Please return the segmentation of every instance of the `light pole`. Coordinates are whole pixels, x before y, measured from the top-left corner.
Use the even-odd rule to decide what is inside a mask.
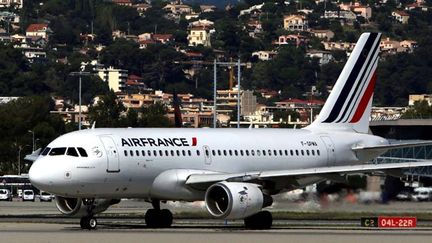
[[[79,78],[79,130],[81,130],[82,124],[81,120],[82,122],[81,113],[82,113],[81,106],[81,96],[82,82],[81,77],[84,76],[89,76],[92,74],[89,72],[83,71],[83,67],[79,72],[71,72],[70,75],[73,76],[78,76]]]
[[[32,133],[32,152],[36,151],[35,150],[35,135],[33,131],[32,130],[28,130],[29,133]]]
[[[20,160],[21,156],[21,153],[22,149],[28,146],[30,147],[29,145],[25,145],[23,146],[19,145],[18,150],[18,175],[20,175],[21,170],[20,166],[21,168],[21,158]]]

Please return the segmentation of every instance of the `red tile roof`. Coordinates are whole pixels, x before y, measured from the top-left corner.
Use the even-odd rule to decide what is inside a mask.
[[[48,24],[31,24],[27,27],[26,32],[32,32],[41,31],[45,28],[48,28]]]

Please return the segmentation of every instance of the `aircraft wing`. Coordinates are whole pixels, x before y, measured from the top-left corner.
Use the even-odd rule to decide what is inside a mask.
[[[432,145],[432,141],[423,141],[419,142],[406,142],[392,143],[387,145],[369,146],[358,146],[351,149],[354,151],[364,151],[381,150],[385,150],[401,148],[412,147],[425,146]]]
[[[343,166],[321,167],[303,169],[285,170],[261,171],[249,172],[243,173],[225,174],[221,173],[217,174],[191,174],[185,183],[190,185],[197,184],[215,183],[221,181],[231,180],[236,181],[241,181],[245,182],[253,180],[268,180],[285,177],[308,176],[323,176],[331,174],[348,174],[359,173],[397,169],[405,169],[428,166],[432,166],[432,160],[424,160],[420,162],[384,163],[386,164],[367,164]]]
[[[40,148],[32,152],[32,154],[27,154],[24,159],[30,161],[35,161],[38,157],[42,148]]]

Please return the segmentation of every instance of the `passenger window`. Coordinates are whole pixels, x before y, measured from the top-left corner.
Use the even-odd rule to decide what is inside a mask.
[[[268,155],[271,156],[272,154],[271,150],[268,150]]]
[[[205,153],[206,157],[209,157],[209,151],[207,150],[205,150]],[[199,155],[199,151],[197,151],[198,153]]]
[[[169,154],[168,150],[165,150],[165,156],[169,156]]]
[[[138,150],[136,150],[136,156],[139,156],[140,154]]]
[[[245,150],[246,156],[249,156],[249,150]]]
[[[219,156],[221,156],[221,150],[217,150]]]
[[[235,150],[234,151],[235,156],[238,156],[238,152],[239,151]]]
[[[301,155],[304,156],[304,150],[301,150]]]
[[[244,155],[243,150],[240,150],[240,155],[243,156]]]
[[[163,154],[162,150],[159,150],[159,155],[162,156],[163,156]]]
[[[88,157],[87,153],[86,152],[83,148],[80,147],[76,149],[78,150],[78,151],[82,158],[83,157]]]
[[[151,156],[151,151],[149,149],[147,152],[148,156]]]
[[[288,151],[286,150],[284,150],[285,156],[288,156]]]
[[[276,157],[277,155],[277,150],[273,150],[274,153],[273,153]]]
[[[128,156],[128,154],[126,150],[124,150],[124,155],[127,156]]]
[[[295,150],[296,155],[299,156],[299,151],[297,150]]]
[[[232,154],[232,150],[230,150],[228,151],[230,156],[234,155]]]
[[[185,156],[186,156],[185,150],[182,150],[182,155]]]
[[[313,150],[311,150],[312,156],[315,156],[315,151]]]
[[[317,150],[317,154],[319,157],[320,153],[320,150]]]
[[[129,152],[131,157],[132,155],[133,157],[133,151],[131,150]]]
[[[197,150],[196,151],[197,156],[200,156],[200,152],[201,151]],[[206,153],[208,157],[208,150],[206,150]]]
[[[177,156],[180,156],[180,152],[181,151],[177,150],[176,151]]]
[[[307,156],[311,155],[310,154],[309,150],[306,150],[306,151]]]
[[[227,155],[227,151],[225,150],[223,150],[224,157],[225,156]]]
[[[188,150],[188,156],[191,156],[192,155],[190,150]]]
[[[142,156],[145,157],[145,151],[144,150],[140,151],[142,152]]]
[[[47,147],[46,147],[41,154],[41,155],[46,156],[49,152],[51,148]]]
[[[253,150],[251,150],[251,155],[254,156],[255,156],[255,151]]]
[[[69,156],[78,157],[79,157],[79,156],[75,148],[71,147],[70,146],[67,150],[66,154]]]
[[[153,154],[156,158],[157,154],[157,151],[155,150],[153,150]]]
[[[266,156],[266,152],[267,151],[263,150],[262,151],[263,156]]]
[[[293,150],[290,150],[290,155],[293,156],[294,156]]]
[[[282,150],[279,150],[279,155],[282,156],[283,156],[283,154]]]
[[[215,156],[216,156],[216,154],[215,150],[212,150],[212,155]]]
[[[257,156],[260,156],[261,155],[261,151],[259,150],[257,150]]]
[[[174,156],[174,151],[172,149],[170,152],[171,156]]]

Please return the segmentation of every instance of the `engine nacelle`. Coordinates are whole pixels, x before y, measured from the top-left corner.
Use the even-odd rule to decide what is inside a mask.
[[[110,206],[116,204],[121,201],[117,199],[95,199],[93,205],[85,205],[82,198],[68,198],[56,196],[56,205],[59,211],[64,214],[70,216],[84,216],[88,214],[88,207],[92,207],[91,213],[94,214],[100,213],[106,210]]]
[[[205,204],[208,211],[211,215],[217,218],[236,219],[242,219],[257,213],[263,208],[272,204],[272,197],[264,195],[258,185],[250,183],[232,182],[219,182],[209,187],[205,195]]]

